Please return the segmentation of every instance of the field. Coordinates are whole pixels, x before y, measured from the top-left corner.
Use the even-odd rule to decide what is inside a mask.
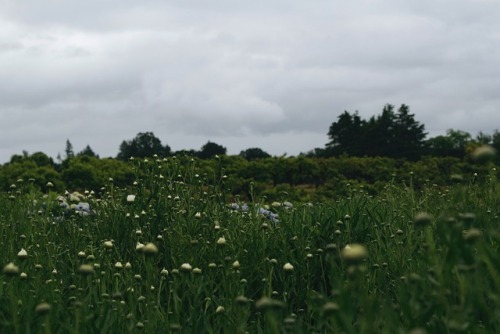
[[[0,288],[0,333],[287,333],[500,333],[500,227],[500,192],[492,164],[491,174],[447,186],[427,184],[414,190],[412,179],[417,176],[409,174],[404,182],[387,182],[381,195],[371,196],[361,187],[347,186],[346,195],[320,203],[290,203],[285,191],[280,201],[270,203],[257,193],[247,202],[231,196],[224,174],[200,174],[195,162],[186,164],[170,159],[133,161],[136,182],[125,188],[116,187],[111,178],[102,188],[80,194],[62,194],[52,190],[49,184],[44,194],[34,189],[32,180],[19,180],[8,193],[0,194],[0,236],[3,247],[0,258],[3,269]],[[90,213],[83,207],[70,207],[81,202],[89,203]],[[270,220],[269,212],[279,216]]]

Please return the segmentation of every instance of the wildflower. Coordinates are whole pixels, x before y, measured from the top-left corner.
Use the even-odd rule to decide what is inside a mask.
[[[114,267],[117,269],[122,269],[123,267],[122,263],[118,261],[118,262],[115,263]]]
[[[201,219],[202,215],[201,212],[197,212],[194,217],[197,219]]]
[[[25,259],[29,256],[28,255],[27,251],[23,248],[18,252],[18,255],[17,253],[18,258],[23,259]]]
[[[341,254],[342,258],[348,262],[359,262],[368,257],[368,253],[366,249],[363,245],[357,244],[353,244],[351,245],[346,245],[344,249],[342,250]]]
[[[38,315],[44,315],[49,313],[51,309],[51,305],[47,303],[44,302],[39,304],[35,307],[35,313]]]
[[[136,247],[136,251],[142,251],[145,246],[143,246],[145,245],[139,242],[137,242]]]
[[[82,264],[81,266],[80,264],[79,270],[78,270],[80,274],[85,275],[86,275],[90,274],[94,272],[94,266],[93,266],[89,264]]]
[[[323,305],[323,312],[326,316],[327,315],[337,312],[339,309],[339,305],[333,302],[328,302]]]
[[[87,257],[86,256],[86,253],[84,251],[80,251],[78,254],[78,257],[83,258]]]
[[[158,249],[156,245],[152,243],[148,243],[143,247],[142,251],[147,255],[153,255],[158,253]]]
[[[240,264],[239,261],[234,261],[232,265],[232,268],[236,270],[238,270],[240,268]]]
[[[281,302],[265,296],[255,302],[255,308],[260,311],[264,311],[268,310],[279,309],[284,307],[284,303]]]
[[[219,305],[216,309],[215,313],[218,314],[224,313],[225,309],[224,307]]]
[[[490,160],[495,156],[496,152],[495,148],[489,145],[484,145],[475,149],[472,154],[472,158],[476,161],[481,162],[485,162]]]
[[[288,263],[287,263],[283,266],[283,270],[286,272],[293,272],[294,268],[292,264]]]
[[[203,271],[199,268],[194,268],[193,271],[194,274],[201,274],[202,272]]]
[[[163,268],[160,273],[162,276],[168,276],[169,273],[167,269]]]
[[[473,242],[480,238],[482,236],[482,232],[478,229],[474,228],[469,229],[471,230],[464,231],[463,237],[465,241],[472,243]]]
[[[19,271],[18,265],[17,267],[13,262],[9,262],[3,269],[3,273],[9,276],[14,276],[18,275]]]
[[[420,212],[415,216],[414,221],[415,226],[425,226],[431,224],[432,220],[433,219],[431,215],[425,212]]]
[[[239,296],[235,298],[235,302],[241,305],[247,304],[249,301],[250,300],[246,297],[242,295]]]
[[[191,272],[192,270],[192,266],[188,263],[183,263],[180,268],[183,271],[187,272]]]
[[[130,262],[126,262],[125,266],[123,267],[128,270],[132,269],[132,266]]]
[[[49,188],[52,188],[54,186],[52,182],[47,182],[46,186]]]
[[[23,271],[20,275],[20,278],[23,279],[27,279],[28,277],[28,275],[24,272]]]
[[[220,237],[217,241],[217,245],[222,246],[226,244],[226,239],[224,237]]]
[[[112,249],[113,247],[113,242],[111,241],[105,241],[103,244],[106,249]]]

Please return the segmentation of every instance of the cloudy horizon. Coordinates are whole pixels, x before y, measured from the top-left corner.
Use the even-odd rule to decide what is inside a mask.
[[[480,131],[490,134],[500,127],[500,97],[497,92],[500,82],[500,2],[491,0],[417,1],[362,0],[354,2],[317,0],[313,1],[285,0],[243,2],[224,0],[146,0],[34,1],[0,0],[0,163],[7,162],[13,154],[43,152],[53,157],[64,153],[66,139],[70,139],[76,153],[88,145],[101,157],[116,156],[122,141],[132,139],[140,132],[152,132],[173,150],[198,149],[209,140],[227,147],[229,154],[237,154],[246,148],[258,147],[273,155],[294,155],[326,145],[328,128],[344,110],[358,112],[363,119],[380,114],[385,104],[408,105],[416,120],[425,125],[429,137],[445,134],[448,129],[463,130],[475,135]]]

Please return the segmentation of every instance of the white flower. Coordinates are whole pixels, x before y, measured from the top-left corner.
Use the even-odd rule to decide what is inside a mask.
[[[289,263],[287,263],[283,266],[283,270],[286,272],[292,272],[294,269],[293,265]]]
[[[183,263],[180,268],[183,271],[189,272],[192,271],[192,266],[188,263]]]
[[[10,276],[14,276],[18,274],[19,272],[19,268],[13,262],[9,262],[3,269],[3,273]]]
[[[224,237],[220,237],[217,241],[217,245],[225,245],[226,243],[226,239]]]
[[[366,249],[363,245],[357,244],[354,244],[350,245],[346,245],[344,249],[342,250],[341,255],[343,259],[349,262],[357,262],[362,260],[368,257],[368,253]]]
[[[158,249],[156,245],[152,243],[148,243],[143,247],[142,252],[143,250],[144,254],[149,255],[157,254],[158,253]]]
[[[23,259],[27,258],[28,256],[28,255],[27,251],[23,248],[18,252],[18,255],[17,253],[18,258]]]

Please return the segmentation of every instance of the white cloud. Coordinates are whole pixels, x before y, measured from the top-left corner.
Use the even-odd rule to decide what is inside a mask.
[[[498,1],[358,1],[252,1],[248,2],[187,0],[169,1],[94,0],[84,1],[2,1],[0,10],[0,161],[5,161],[13,154],[25,149],[50,153],[64,150],[64,141],[69,137],[77,150],[88,144],[101,155],[115,155],[122,140],[133,138],[140,131],[152,131],[175,149],[198,148],[207,140],[218,141],[236,153],[248,147],[260,146],[275,154],[286,152],[294,154],[325,145],[328,128],[341,112],[358,110],[364,118],[379,113],[385,103],[407,104],[431,134],[438,134],[452,128],[473,132],[494,130],[493,126],[500,123],[498,88],[500,84],[500,24],[498,20],[500,5]]]

